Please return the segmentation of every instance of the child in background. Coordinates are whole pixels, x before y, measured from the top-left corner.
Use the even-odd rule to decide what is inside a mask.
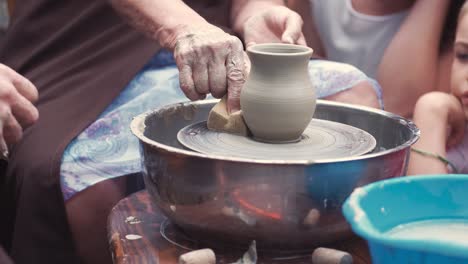
[[[436,92],[432,92],[424,95],[417,102],[414,113],[414,121],[421,130],[421,138],[414,146],[409,165],[408,175],[423,174],[448,173],[468,173],[468,128],[466,127],[468,116],[468,9],[468,3],[464,3],[459,15],[454,47],[454,55],[451,72],[451,94]]]
[[[304,24],[304,34],[309,45],[314,49],[314,53],[330,60],[348,63],[355,66],[379,82],[382,87],[385,109],[403,116],[410,117],[414,108],[416,100],[424,93],[436,90],[449,91],[448,72],[443,71],[445,65],[450,65],[449,56],[452,50],[441,42],[444,26],[448,24],[451,18],[456,18],[458,11],[454,15],[450,15],[451,10],[458,10],[465,0],[326,0],[288,0],[288,5],[303,16]]]

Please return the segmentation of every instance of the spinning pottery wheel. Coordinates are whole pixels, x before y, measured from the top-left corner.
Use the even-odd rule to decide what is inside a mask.
[[[179,132],[177,136],[179,142],[188,148],[205,154],[224,155],[228,155],[241,158],[260,159],[308,160],[343,158],[362,155],[371,151],[376,147],[376,139],[370,134],[360,129],[351,126],[336,122],[314,119],[310,123],[303,133],[301,138],[298,142],[278,144],[265,143],[256,141],[252,138],[208,130],[206,122],[196,123],[183,128]]]
[[[239,245],[244,248],[256,239],[258,250],[266,252],[289,252],[308,251],[317,246],[325,246],[344,239],[352,233],[340,210],[343,202],[355,188],[372,182],[405,174],[411,145],[419,138],[419,131],[411,121],[387,112],[374,109],[318,100],[314,118],[301,140],[293,147],[281,144],[268,144],[267,149],[262,150],[261,143],[245,137],[242,143],[223,134],[210,134],[204,123],[217,100],[204,100],[170,105],[139,115],[132,120],[131,129],[140,141],[144,181],[153,201],[169,220],[191,238],[212,245]],[[204,143],[197,143],[199,134]],[[313,151],[308,151],[311,146],[318,147]],[[328,156],[316,156],[324,152]],[[245,148],[249,151],[238,152]]]

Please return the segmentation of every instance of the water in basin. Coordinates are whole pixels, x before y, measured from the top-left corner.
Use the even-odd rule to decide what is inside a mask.
[[[468,219],[439,219],[435,220],[429,220],[412,222],[396,226],[385,233],[390,237],[397,239],[402,239],[421,240],[428,241],[428,240],[459,244],[468,245]]]

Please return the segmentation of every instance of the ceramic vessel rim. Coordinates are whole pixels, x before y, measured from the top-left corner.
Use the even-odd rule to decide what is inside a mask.
[[[264,43],[260,44],[255,44],[247,48],[247,52],[253,54],[265,55],[272,56],[285,56],[290,57],[311,56],[313,53],[313,49],[309,47],[300,45],[293,44],[279,43]],[[298,51],[296,52],[278,52],[264,51],[265,48],[288,48],[295,49]]]
[[[375,228],[372,223],[367,217],[366,213],[362,209],[361,202],[368,193],[381,191],[387,186],[396,186],[404,184],[419,183],[435,181],[455,181],[459,180],[468,181],[468,174],[427,174],[429,175],[407,176],[387,179],[371,183],[354,190],[344,203],[342,207],[343,214],[355,233],[366,239],[370,243],[380,243],[390,247],[442,254],[441,244],[436,241],[428,241],[425,243],[420,243],[420,240],[408,239],[404,239],[389,237]],[[444,249],[444,254],[464,258],[468,258],[468,247],[454,243],[447,243],[443,245]]]
[[[194,157],[224,161],[260,164],[270,164],[307,165],[315,164],[341,162],[347,162],[366,159],[383,156],[388,154],[397,152],[407,148],[414,144],[420,138],[420,131],[413,122],[397,115],[381,110],[369,107],[348,104],[328,101],[318,99],[317,104],[340,106],[360,110],[377,113],[398,121],[405,124],[413,132],[413,137],[397,147],[383,151],[353,157],[334,159],[308,160],[302,160],[288,161],[282,160],[260,159],[234,158],[236,157],[217,155],[209,155],[195,152],[195,151],[186,150],[171,146],[152,140],[144,135],[146,117],[152,115],[163,112],[166,110],[177,107],[185,107],[188,105],[195,107],[199,105],[213,105],[219,101],[219,99],[207,99],[202,101],[190,102],[191,101],[166,105],[135,116],[131,122],[130,127],[131,131],[140,141],[144,142],[150,146],[157,149],[176,154],[185,155],[189,157]]]

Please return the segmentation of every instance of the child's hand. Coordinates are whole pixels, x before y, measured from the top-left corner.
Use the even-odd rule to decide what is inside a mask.
[[[440,139],[445,139],[446,145],[447,147],[451,147],[461,142],[464,136],[465,118],[462,106],[457,98],[450,94],[442,92],[430,92],[420,97],[415,108],[414,117],[416,124],[421,127],[422,133],[436,133],[436,131],[447,131],[443,133],[439,136],[446,135]]]
[[[407,175],[444,173],[448,172],[447,164],[438,159],[433,157],[437,156],[446,158],[447,152],[447,146],[452,146],[458,143],[463,136],[464,117],[459,102],[455,96],[441,92],[431,92],[425,94],[419,98],[416,104],[413,117],[415,123],[421,131],[420,139],[415,144],[413,148],[433,155],[429,156],[419,154],[411,155]]]

